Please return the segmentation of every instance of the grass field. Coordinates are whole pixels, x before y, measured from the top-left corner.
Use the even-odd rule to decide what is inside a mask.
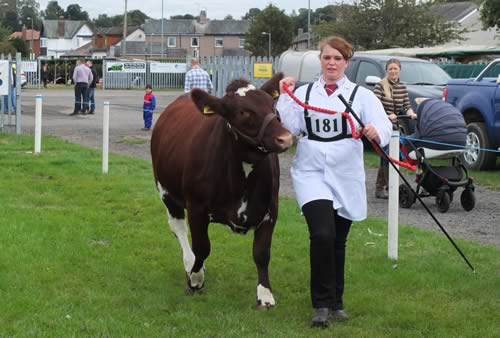
[[[348,243],[345,304],[352,319],[325,330],[311,329],[309,323],[311,312],[308,284],[308,242],[305,224],[294,201],[282,199],[279,218],[274,238],[270,271],[277,307],[268,311],[255,309],[256,270],[251,255],[252,234],[237,236],[218,224],[211,225],[212,254],[206,262],[207,273],[206,287],[201,295],[185,295],[185,279],[179,245],[168,229],[165,213],[153,183],[150,163],[121,156],[111,156],[108,176],[100,173],[101,154],[54,138],[44,138],[42,155],[32,155],[32,138],[0,134],[0,336],[79,337],[83,336],[198,337],[498,337],[500,330],[500,248],[466,241],[457,241],[478,270],[473,275],[443,236],[411,227],[400,227],[400,258],[396,265],[386,258],[385,220],[372,219],[354,224]]]

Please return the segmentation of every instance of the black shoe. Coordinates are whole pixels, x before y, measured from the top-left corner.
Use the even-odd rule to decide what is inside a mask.
[[[338,322],[347,321],[349,318],[348,314],[343,310],[341,309],[339,310],[331,310],[331,316],[333,320],[334,321]]]
[[[94,111],[89,111],[88,114],[94,114]]]
[[[78,112],[72,112],[72,113],[68,115],[72,116],[77,115],[80,113]]]
[[[375,193],[375,197],[378,199],[388,199],[388,193],[384,190],[380,191],[376,191]]]
[[[85,115],[87,115],[87,113],[88,112],[84,111],[80,114]]]
[[[314,313],[311,324],[312,327],[318,327],[325,328],[329,326],[329,323],[331,319],[332,319],[330,310],[327,308],[314,308]]]

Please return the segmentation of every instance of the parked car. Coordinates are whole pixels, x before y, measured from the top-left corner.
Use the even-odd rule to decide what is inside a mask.
[[[355,53],[350,63],[345,72],[346,76],[353,82],[372,90],[377,83],[385,76],[385,66],[387,61],[392,58],[396,58],[400,60],[401,64],[401,80],[407,84],[409,96],[413,109],[416,110],[415,98],[419,97],[436,98],[441,99],[445,86],[451,78],[441,67],[428,61],[414,58],[372,54],[364,53]],[[314,81],[319,77],[321,70],[319,56],[319,51],[307,51],[303,52],[295,51],[285,51],[280,57],[278,65],[278,71],[283,71],[287,76],[292,76],[301,84]],[[413,131],[413,123],[408,121],[408,123],[405,127],[405,133],[409,133]]]
[[[466,79],[458,79],[450,80],[444,92],[444,96],[447,101],[459,109],[462,113],[466,122],[468,131],[467,140],[467,146],[479,148],[478,149],[468,150],[463,156],[463,161],[465,166],[470,169],[483,170],[491,169],[495,167],[497,153],[478,150],[480,148],[496,150],[500,148],[500,59],[496,59],[489,64],[476,78]]]

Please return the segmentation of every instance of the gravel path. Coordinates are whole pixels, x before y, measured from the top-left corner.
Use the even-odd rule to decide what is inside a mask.
[[[22,95],[23,117],[22,125],[25,132],[33,133],[34,127],[35,94],[40,93],[44,95],[43,114],[43,133],[60,137],[72,142],[99,149],[102,143],[102,109],[104,101],[110,101],[110,151],[148,160],[150,159],[149,146],[150,132],[141,131],[142,123],[142,91],[104,91],[100,90],[96,93],[97,101],[96,115],[71,117],[67,115],[72,111],[73,93],[69,90],[27,90]],[[476,186],[477,205],[474,210],[467,212],[460,207],[458,190],[449,211],[444,214],[438,212],[433,198],[423,199],[452,237],[474,240],[489,244],[500,245],[500,192]],[[409,209],[400,209],[399,219],[401,224],[407,224],[436,231],[441,231],[418,201]],[[387,201],[373,198],[376,170],[367,168],[367,189],[370,216],[387,217]],[[280,154],[281,173],[281,196],[294,197],[289,171],[293,159],[291,153]],[[164,107],[181,93],[179,92],[156,92],[157,107]],[[411,183],[415,177],[408,177]]]

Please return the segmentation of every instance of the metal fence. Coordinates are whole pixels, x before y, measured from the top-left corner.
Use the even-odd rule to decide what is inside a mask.
[[[184,77],[187,69],[186,64],[186,59],[175,59],[164,61],[105,61],[103,67],[103,88],[108,89],[125,89],[144,88],[146,84],[151,84],[155,89],[164,88],[183,88],[184,84]]]
[[[230,82],[235,79],[244,78],[248,80],[257,86],[261,86],[269,78],[258,78],[254,77],[254,64],[257,62],[267,62],[272,63],[273,72],[276,68],[279,58],[257,57],[211,57],[202,59],[201,62],[202,67],[210,74],[214,88],[214,94],[220,97],[224,95],[225,89]]]

